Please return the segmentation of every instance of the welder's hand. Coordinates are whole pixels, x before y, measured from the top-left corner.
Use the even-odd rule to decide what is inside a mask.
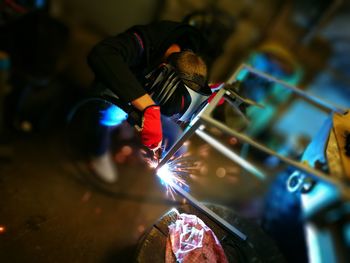
[[[153,152],[152,160],[157,163],[159,163],[162,157],[162,149],[161,147],[156,150],[154,151]]]
[[[142,144],[148,148],[153,151],[157,151],[161,147],[162,141],[162,129],[161,118],[160,107],[156,105],[151,105],[153,106],[148,106],[143,112],[142,126],[141,133],[141,140]]]

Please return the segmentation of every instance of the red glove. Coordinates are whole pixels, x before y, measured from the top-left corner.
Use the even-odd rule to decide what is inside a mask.
[[[141,140],[142,144],[152,150],[156,150],[160,148],[161,147],[162,139],[162,131],[161,118],[160,107],[155,105],[154,105],[147,107],[143,112],[143,117],[141,135]]]

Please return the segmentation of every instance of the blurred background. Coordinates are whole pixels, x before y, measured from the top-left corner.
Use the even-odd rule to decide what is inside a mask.
[[[136,138],[125,138],[118,129],[114,134],[112,147],[114,159],[120,173],[117,184],[105,185],[94,178],[72,148],[67,131],[72,110],[88,92],[94,77],[86,62],[87,54],[97,42],[110,35],[115,35],[137,24],[145,24],[159,20],[183,21],[199,28],[205,35],[209,43],[205,58],[210,70],[209,80],[214,83],[227,81],[241,64],[245,63],[272,76],[345,109],[350,107],[350,2],[346,0],[294,0],[289,1],[273,0],[135,0],[123,1],[101,0],[1,0],[0,5],[0,257],[4,262],[119,262],[153,262],[140,252],[144,249],[141,237],[145,238],[158,220],[172,208],[187,204],[182,198],[167,196],[164,187],[139,157]],[[242,228],[254,236],[251,249],[235,247],[243,253],[231,262],[346,262],[346,256],[336,257],[335,249],[348,257],[350,244],[349,205],[338,193],[338,188],[330,188],[331,200],[336,195],[337,201],[324,209],[338,218],[328,221],[317,212],[315,216],[305,216],[305,206],[300,189],[293,191],[287,188],[291,175],[297,171],[273,155],[264,153],[213,128],[211,133],[264,172],[263,178],[244,170],[241,165],[225,158],[197,136],[193,136],[187,143],[188,153],[195,164],[190,176],[186,177],[191,194],[199,200],[227,208],[243,221]],[[341,159],[335,137],[331,141],[329,134],[337,135],[332,112],[299,97],[279,84],[248,72],[241,72],[239,93],[265,106],[261,109],[253,105],[243,110],[250,124],[245,123],[226,103],[216,110],[213,115],[228,126],[249,136],[281,155],[306,164],[335,178],[346,188],[349,177],[349,159]],[[320,228],[323,236],[317,230],[313,249],[307,236],[310,223],[314,230]],[[324,261],[310,260],[310,252],[322,255]],[[78,137],[86,127],[72,127]],[[349,118],[343,118],[339,123],[349,123]],[[329,251],[322,253],[323,247],[331,247]]]

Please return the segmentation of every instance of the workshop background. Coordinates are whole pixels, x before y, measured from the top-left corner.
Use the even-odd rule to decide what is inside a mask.
[[[208,55],[211,82],[226,82],[241,63],[245,63],[342,108],[350,108],[350,2],[346,0],[285,0],[131,0],[127,1],[99,0],[1,0],[0,5],[0,255],[0,262],[134,262],[149,262],[144,254],[144,244],[157,222],[173,208],[188,204],[183,198],[167,196],[165,187],[141,159],[135,138],[121,138],[120,131],[116,131],[112,145],[115,162],[119,170],[119,181],[112,185],[105,185],[94,178],[84,162],[73,148],[68,130],[73,129],[78,134],[83,131],[69,123],[72,111],[89,90],[93,75],[86,63],[87,54],[97,42],[107,36],[116,34],[135,24],[143,24],[162,19],[186,22],[198,26],[206,32],[211,45]],[[287,190],[287,182],[294,170],[273,155],[263,153],[213,129],[212,133],[261,169],[266,176],[262,178],[245,171],[240,165],[226,158],[195,135],[187,143],[190,157],[195,160],[194,174],[186,178],[191,194],[196,198],[213,206],[224,207],[242,221],[239,225],[251,235],[251,248],[233,253],[232,262],[310,262],[310,251],[321,251],[330,245],[329,240],[336,242],[341,254],[348,255],[350,244],[349,210],[341,207],[335,213],[340,219],[324,226],[335,229],[339,220],[343,227],[333,240],[323,236],[324,242],[311,244],[306,241],[305,221],[300,199],[301,192]],[[282,87],[252,75],[242,77],[243,96],[267,105],[263,110],[253,107],[244,111],[251,123],[247,126],[226,106],[216,112],[218,118],[231,127],[241,131],[282,155],[305,164],[305,149],[318,137],[317,145],[325,144],[329,134],[320,136],[332,116],[316,105],[301,99]],[[338,179],[348,191],[349,165],[340,163],[331,169],[328,163],[315,163],[309,164]],[[161,246],[154,246],[152,253],[162,255]]]

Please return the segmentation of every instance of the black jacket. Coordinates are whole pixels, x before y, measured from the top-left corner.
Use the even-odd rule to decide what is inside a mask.
[[[190,49],[199,54],[203,47],[204,42],[201,33],[193,27],[182,23],[167,21],[162,21],[143,26],[135,26],[116,36],[110,37],[97,44],[92,50],[88,56],[88,62],[96,77],[96,82],[109,89],[125,102],[129,102],[140,97],[147,93],[142,85],[145,75],[151,71],[160,64],[165,52],[171,44],[176,43],[180,45],[182,49]]]

